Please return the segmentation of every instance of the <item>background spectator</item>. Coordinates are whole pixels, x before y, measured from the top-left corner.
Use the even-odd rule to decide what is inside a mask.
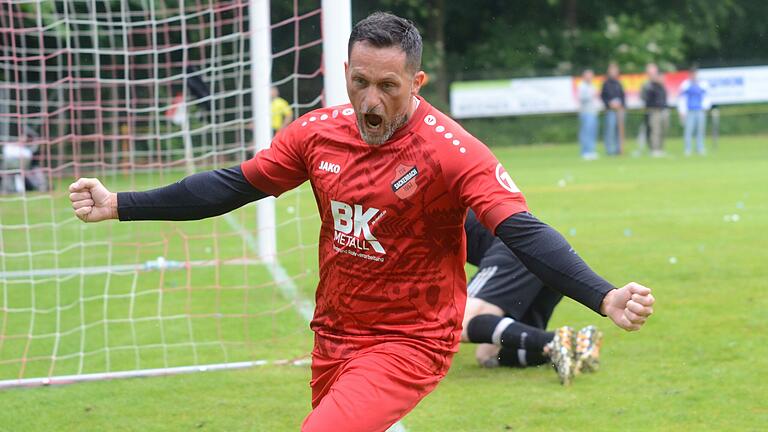
[[[37,190],[38,188],[33,183],[35,182],[30,183],[31,165],[35,153],[38,149],[38,145],[31,142],[38,137],[37,133],[29,127],[25,127],[21,133],[17,141],[4,143],[2,145],[2,161],[0,165],[0,190],[4,193],[20,193],[26,190]],[[39,174],[37,169],[34,174]]]
[[[697,68],[691,67],[689,78],[682,83],[680,88],[677,107],[681,122],[684,127],[685,155],[690,156],[692,149],[692,136],[695,130],[696,136],[696,149],[698,154],[702,155],[706,155],[705,142],[704,142],[706,127],[706,113],[711,106],[708,94],[708,84],[704,81],[699,80]]]
[[[596,145],[598,126],[598,110],[594,86],[592,82],[595,73],[590,69],[585,69],[582,75],[582,79],[577,90],[577,95],[579,103],[579,118],[580,122],[579,139],[581,147],[581,157],[586,160],[592,160],[597,159]]]
[[[271,111],[272,119],[271,124],[273,135],[286,126],[293,120],[293,112],[289,103],[284,99],[279,96],[279,89],[274,85],[271,89]]]
[[[606,107],[604,137],[607,155],[616,155],[621,154],[624,138],[624,110],[626,106],[623,87],[619,81],[619,66],[615,63],[611,63],[608,68],[607,77],[602,87],[601,94],[601,98]]]
[[[651,156],[659,157],[664,155],[664,113],[667,107],[667,95],[662,78],[655,63],[649,63],[646,67],[646,72],[649,80],[645,82],[641,90],[641,97],[645,105],[647,118],[647,137],[648,135],[651,151]]]

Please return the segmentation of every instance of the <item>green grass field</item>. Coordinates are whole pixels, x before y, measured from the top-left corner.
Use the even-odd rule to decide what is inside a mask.
[[[552,319],[551,326],[599,324],[605,333],[601,372],[579,377],[571,388],[562,388],[550,368],[485,370],[475,366],[472,345],[462,347],[447,378],[402,422],[408,431],[649,430],[765,430],[768,426],[768,346],[764,343],[768,325],[767,269],[765,248],[768,244],[768,136],[721,138],[719,149],[706,157],[683,158],[680,140],[670,141],[670,157],[659,159],[624,157],[585,162],[578,159],[575,145],[498,148],[496,154],[524,192],[535,214],[561,231],[594,269],[618,285],[634,280],[653,288],[657,300],[656,313],[640,333],[626,333],[570,300],[564,300]],[[27,284],[2,280],[2,333],[6,338],[0,348],[0,379],[18,378],[20,365],[13,356],[41,357],[27,362],[23,375],[60,374],[153,367],[209,361],[288,358],[308,353],[312,337],[300,316],[260,266],[233,265],[198,269],[118,274]],[[128,431],[230,430],[269,431],[296,430],[309,410],[309,367],[271,365],[243,370],[0,391],[0,431]],[[11,227],[25,220],[37,224],[32,230],[2,229],[3,271],[142,263],[159,256],[184,260],[253,258],[255,252],[223,218],[187,224],[152,223],[83,225],[75,221],[63,195],[58,200],[0,201],[0,226]],[[312,198],[305,188],[278,201],[278,219],[287,221],[280,231],[281,259],[304,297],[311,298],[315,274],[316,251],[301,245],[314,244],[317,226]],[[109,179],[114,189],[172,180],[138,176],[129,180]],[[254,210],[249,208],[233,213],[236,221],[253,232]],[[9,335],[65,333],[56,345],[54,337],[7,339]],[[64,253],[29,255],[26,250],[61,250],[72,244]],[[62,359],[44,358],[54,345]]]

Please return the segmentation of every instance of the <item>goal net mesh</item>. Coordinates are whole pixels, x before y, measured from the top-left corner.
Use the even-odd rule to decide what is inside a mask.
[[[0,386],[54,382],[57,377],[107,376],[127,371],[160,370],[298,358],[306,355],[312,342],[307,322],[316,275],[316,216],[310,193],[304,186],[277,201],[278,265],[266,264],[258,257],[256,210],[252,204],[222,217],[194,222],[149,222],[84,224],[75,218],[68,201],[68,185],[77,177],[98,177],[111,191],[142,190],[174,182],[191,172],[236,165],[253,154],[253,133],[249,14],[248,1],[67,0],[0,3],[0,181]],[[320,0],[272,4],[272,80],[297,115],[322,104]]]

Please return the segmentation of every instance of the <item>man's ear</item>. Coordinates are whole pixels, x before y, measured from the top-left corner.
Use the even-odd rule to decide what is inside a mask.
[[[411,92],[412,96],[416,96],[419,92],[421,87],[427,83],[428,79],[427,75],[424,71],[420,71],[415,74],[413,78]]]
[[[345,76],[348,72],[349,66],[348,62],[345,61],[344,64],[344,68]]]

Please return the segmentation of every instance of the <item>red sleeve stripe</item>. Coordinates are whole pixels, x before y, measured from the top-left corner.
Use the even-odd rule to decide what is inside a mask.
[[[281,189],[273,183],[269,181],[263,173],[263,171],[259,165],[259,161],[257,157],[241,163],[241,169],[248,182],[255,188],[263,192],[276,197],[282,193]]]
[[[499,224],[511,216],[518,213],[528,212],[529,210],[525,202],[503,202],[494,206],[481,217],[480,219],[491,232],[495,233]]]

